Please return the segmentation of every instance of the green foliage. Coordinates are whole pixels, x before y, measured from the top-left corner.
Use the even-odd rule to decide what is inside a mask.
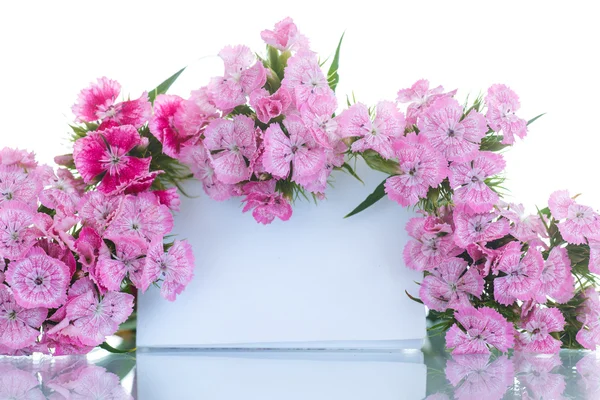
[[[340,167],[336,167],[333,169],[346,172],[355,178],[359,181],[364,184],[364,183],[360,177],[357,174],[351,165],[350,165],[346,162]]]
[[[341,37],[338,44],[332,63],[328,71],[327,77],[330,88],[335,92],[337,86],[339,82],[339,75],[338,71],[339,67],[339,61],[340,51],[342,43],[345,33]]]
[[[363,158],[369,167],[375,170],[383,172],[390,175],[396,175],[399,171],[399,166],[398,162],[391,160],[385,159],[374,150],[367,150],[359,154],[363,157]]]
[[[149,100],[152,104],[154,101],[159,94],[165,94],[171,86],[178,78],[183,72],[187,67],[184,67],[171,76],[161,83],[154,89],[148,92]]]
[[[387,178],[379,184],[373,192],[358,206],[343,218],[348,218],[361,212],[368,208],[384,197],[385,197],[385,185]]]

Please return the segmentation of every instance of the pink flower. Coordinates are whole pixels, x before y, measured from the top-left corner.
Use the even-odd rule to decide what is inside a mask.
[[[597,353],[593,352],[587,354],[576,363],[575,368],[580,376],[579,386],[587,396],[584,398],[590,399],[597,398],[600,393],[600,360]]]
[[[292,209],[288,201],[282,195],[275,192],[275,180],[259,182],[250,182],[244,185],[244,192],[246,196],[242,201],[246,203],[243,209],[243,213],[253,209],[252,214],[256,221],[263,224],[269,224],[277,217],[283,221],[288,221],[292,214]]]
[[[563,238],[568,242],[574,244],[581,244],[585,243],[586,239],[592,239],[600,237],[600,216],[591,208],[577,203],[569,197],[569,191],[557,191],[551,194],[549,202],[549,208],[554,218],[558,220],[565,219],[557,225]]]
[[[549,199],[549,208],[553,217],[558,220],[565,219],[567,216],[569,211],[569,207],[576,203],[570,196],[568,190],[560,190],[552,193]]]
[[[285,113],[291,105],[292,99],[291,95],[286,88],[280,87],[274,94],[270,95],[269,92],[264,89],[257,89],[250,94],[250,105],[255,109],[258,120],[266,124],[267,124],[273,119]]]
[[[497,216],[493,213],[474,214],[470,215],[463,212],[455,211],[454,215],[455,229],[454,239],[456,244],[464,248],[471,244],[476,243],[489,242],[503,237],[510,231],[509,222],[505,219],[494,220]]]
[[[404,249],[403,255],[407,267],[419,271],[431,270],[447,258],[456,256],[464,251],[457,247],[454,243],[450,226],[446,224],[442,231],[433,231],[426,229],[427,226],[435,223],[439,224],[439,219],[432,217],[424,218],[411,218],[407,224],[406,229],[409,235],[415,239],[408,242]]]
[[[444,311],[449,308],[455,310],[470,306],[469,298],[469,294],[479,298],[483,290],[484,281],[475,268],[468,268],[468,263],[462,259],[458,258],[448,258],[431,270],[431,274],[426,276],[420,286],[420,297],[424,304],[431,309],[438,311]]]
[[[91,270],[95,272],[96,261],[103,241],[97,231],[88,226],[84,226],[81,230],[77,239],[75,242],[75,248],[78,255],[80,263],[83,265],[83,270],[87,272]]]
[[[22,169],[28,170],[33,169],[38,165],[35,159],[35,155],[33,152],[29,152],[25,150],[16,149],[5,147],[0,150],[0,165],[7,166],[16,166]]]
[[[530,353],[515,352],[513,359],[516,366],[516,376],[523,392],[523,398],[532,399],[564,399],[563,395],[566,385],[565,378],[562,374],[553,372],[562,367],[562,362],[559,354],[555,354],[550,357],[546,356],[541,357]]]
[[[289,91],[293,98],[293,102],[297,109],[301,109],[303,105],[313,103],[317,96],[330,95],[332,91],[329,86],[327,79],[322,71],[316,54],[310,51],[304,50],[289,58],[284,73],[284,78],[281,85]]]
[[[507,274],[494,279],[494,297],[500,304],[507,305],[513,304],[515,300],[527,301],[536,296],[541,284],[540,278],[544,265],[544,261],[540,252],[536,249],[530,248],[525,256],[522,259],[521,244],[518,242],[511,242],[507,246],[497,265],[497,270]]]
[[[181,203],[177,187],[173,187],[165,190],[159,190],[151,192],[157,197],[159,203],[166,206],[173,211],[179,211]]]
[[[115,103],[121,89],[119,82],[102,77],[94,84],[80,92],[78,99],[78,103],[73,106],[72,111],[76,115],[78,120],[84,122],[93,122],[98,120],[109,121],[113,121],[120,125],[133,125],[137,129],[144,125],[149,118],[151,113],[151,107],[146,91],[138,100],[130,100],[119,103]]]
[[[574,295],[575,288],[573,276],[571,273],[571,264],[566,248],[553,247],[545,263],[540,277],[541,284],[535,294],[535,299],[541,304],[546,302],[548,296],[560,303],[567,303]]]
[[[344,137],[358,137],[360,138],[352,144],[352,152],[360,152],[371,149],[377,152],[383,157],[387,159],[394,157],[393,143],[404,135],[405,123],[404,115],[399,111],[394,103],[387,101],[382,101],[377,104],[374,118],[372,119],[366,106],[361,103],[357,103],[341,113],[337,119],[339,128],[339,136]]]
[[[345,163],[344,154],[348,147],[341,141],[338,141],[331,150],[327,148],[324,150],[325,154],[325,166],[313,179],[313,180],[303,185],[308,191],[315,193],[324,193],[328,185],[328,179],[334,168],[339,168]]]
[[[489,354],[488,346],[495,346],[499,351],[504,352],[513,347],[514,341],[514,326],[495,310],[488,307],[483,307],[479,309],[468,307],[457,311],[454,316],[458,323],[453,325],[446,333],[446,342],[448,348],[453,348],[452,355],[469,354]],[[463,327],[461,329],[458,324]]]
[[[491,356],[486,354],[470,354],[468,355],[455,355],[448,362],[445,370],[448,381],[454,386],[455,390],[454,394],[456,399],[465,400],[477,400],[481,399],[492,400],[498,400],[502,399],[508,388],[513,384],[514,378],[514,367],[512,362],[506,356],[502,356],[492,361]]]
[[[316,96],[313,102],[302,107],[301,112],[302,118],[309,128],[316,142],[326,148],[331,149],[341,139],[337,135],[337,131],[338,125],[336,120],[333,116],[337,108],[337,100],[332,92],[325,95]]]
[[[17,260],[23,257],[33,246],[37,237],[41,235],[32,227],[34,214],[29,208],[22,204],[14,203],[2,206],[0,209],[0,258],[5,258],[11,260]]]
[[[119,236],[141,238],[149,242],[157,238],[162,238],[172,230],[173,226],[173,217],[169,210],[166,206],[159,204],[155,196],[151,193],[141,193],[136,196],[130,195],[125,196],[117,213],[106,230],[105,236]]]
[[[249,179],[252,172],[248,167],[249,160],[252,158],[257,150],[256,134],[253,120],[247,116],[241,115],[236,115],[233,120],[221,119],[215,119],[206,127],[204,144],[207,150],[213,152],[212,161],[217,180],[227,184],[234,184]]]
[[[43,308],[32,308],[26,309],[16,303],[10,288],[0,283],[0,344],[11,349],[20,349],[34,344],[37,337],[41,334],[39,328],[47,317],[48,310]]]
[[[8,166],[0,165],[0,206],[4,205],[11,202],[21,202],[28,205],[32,208],[37,208],[37,197],[43,188],[41,182],[33,177],[33,175],[26,172],[21,168],[15,165]]]
[[[589,261],[589,266],[588,264],[589,271],[595,274],[600,274],[600,240],[590,240],[589,243],[590,252]]]
[[[77,205],[85,189],[85,184],[81,178],[76,179],[68,169],[62,168],[57,171],[57,175],[53,180],[50,187],[45,189],[40,193],[39,198],[40,202],[47,208],[56,210],[60,212],[64,215],[71,215],[75,214]]]
[[[516,349],[522,351],[532,353],[554,354],[560,350],[561,345],[561,341],[552,337],[551,333],[556,332],[561,332],[564,328],[565,324],[565,320],[559,309],[555,308],[544,308],[536,307],[525,320],[520,323],[519,328],[522,329],[518,336],[516,344]]]
[[[78,214],[84,225],[89,226],[101,233],[103,232],[112,220],[117,212],[123,197],[108,196],[98,191],[90,191],[83,196],[77,208],[79,210]]]
[[[520,107],[518,96],[509,88],[505,85],[501,84],[494,84],[488,89],[488,93],[485,99],[488,109],[486,116],[488,125],[496,132],[503,132],[503,138],[502,143],[507,144],[514,144],[514,135],[518,136],[522,139],[527,135],[527,122],[517,117],[515,113]]]
[[[486,151],[478,153],[474,160],[462,163],[454,162],[450,165],[449,179],[451,187],[455,188],[453,200],[456,206],[460,207],[470,214],[487,212],[490,211],[499,199],[498,195],[486,184],[485,180],[490,177],[499,173],[504,169],[506,164],[502,156],[498,154]]]
[[[263,30],[261,33],[261,37],[265,43],[283,52],[285,51],[292,50],[308,49],[308,39],[303,35],[299,33],[297,28],[293,21],[289,16],[281,21],[275,24],[275,28],[274,31],[268,30]]]
[[[95,269],[95,272],[102,286],[111,291],[120,291],[122,283],[126,276],[129,278],[135,287],[140,288],[144,271],[145,256],[149,245],[141,239],[129,237],[108,237],[115,244],[115,253],[107,252],[101,252]]]
[[[581,307],[577,310],[578,312],[577,320],[584,324],[576,336],[576,340],[584,347],[591,350],[596,350],[596,347],[600,345],[600,298],[598,293],[594,287],[588,287],[583,293],[583,298],[584,300]]]
[[[443,97],[436,100],[423,114],[417,122],[420,133],[429,139],[432,146],[444,154],[448,161],[465,162],[471,161],[477,156],[481,140],[487,132],[487,125],[484,116],[473,110],[461,120],[464,111],[462,106],[454,99],[447,97]]]
[[[150,131],[163,146],[163,152],[169,156],[178,159],[181,151],[184,146],[194,144],[200,137],[194,133],[189,136],[184,130],[177,126],[175,117],[180,110],[184,101],[181,97],[174,95],[166,95],[162,94],[158,95],[154,103],[154,113],[149,123],[149,127]]]
[[[536,240],[540,237],[547,237],[547,233],[544,224],[539,215],[525,215],[525,207],[521,204],[514,204],[513,203],[504,205],[500,212],[501,216],[508,219],[512,223],[509,234],[511,235],[523,243]]]
[[[210,154],[203,144],[187,147],[182,151],[180,161],[189,167],[195,178],[202,182],[204,190],[209,197],[214,200],[221,201],[229,199],[233,194],[232,185],[225,184],[216,178],[214,164]]]
[[[27,257],[19,261],[11,263],[6,273],[6,279],[12,289],[16,302],[21,306],[27,308],[57,308],[66,302],[66,291],[71,279],[69,267],[63,262],[57,259],[50,257],[40,248],[35,248],[28,253]]]
[[[87,137],[75,141],[73,154],[76,167],[86,183],[91,183],[102,174],[101,182],[98,188],[101,192],[109,194],[122,185],[132,181],[141,175],[148,174],[151,158],[139,158],[127,155],[132,149],[141,143],[140,135],[134,127],[130,125],[106,128],[102,131],[90,132]]]
[[[447,163],[444,157],[437,151],[432,148],[422,136],[412,133],[402,137],[394,143],[393,147],[399,163],[398,174],[387,179],[385,185],[385,191],[390,198],[403,206],[411,206],[417,204],[421,198],[426,197],[430,187],[436,187],[445,179],[448,174]]]
[[[206,86],[197,90],[191,92],[191,97],[187,100],[182,100],[176,109],[172,119],[173,126],[176,132],[183,142],[182,146],[186,146],[196,142],[200,137],[207,124],[213,119],[219,116],[216,108],[210,99]]]
[[[157,241],[151,244],[145,262],[145,269],[142,281],[141,289],[145,291],[151,283],[162,279],[161,295],[169,301],[174,301],[177,295],[181,294],[187,285],[193,279],[194,262],[194,258],[191,247],[188,242],[176,240],[166,253],[165,253],[162,241]]]
[[[224,60],[225,72],[224,77],[218,77],[212,78],[208,86],[208,91],[210,98],[219,109],[224,110],[230,110],[246,102],[246,97],[255,90],[262,87],[266,81],[266,70],[260,61],[256,61],[256,57],[248,47],[239,45],[234,47],[228,46],[222,49],[218,56]]]
[[[443,86],[438,86],[432,89],[429,89],[429,81],[422,79],[416,82],[409,88],[400,90],[397,95],[397,101],[400,103],[410,103],[407,109],[406,121],[409,126],[417,123],[417,120],[430,105],[437,99],[441,97],[453,97],[457,90],[447,93],[443,93]]]
[[[307,183],[325,167],[325,155],[323,149],[317,145],[308,129],[300,118],[295,116],[288,116],[283,123],[289,135],[284,133],[278,123],[272,123],[264,133],[264,144],[265,148],[262,161],[266,171],[278,178],[285,179],[292,171],[292,180],[302,185]]]

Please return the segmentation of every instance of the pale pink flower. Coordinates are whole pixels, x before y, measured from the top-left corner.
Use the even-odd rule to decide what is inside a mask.
[[[429,139],[432,146],[444,154],[448,161],[465,162],[473,160],[478,154],[480,142],[487,132],[487,124],[483,115],[473,110],[461,120],[464,111],[462,106],[455,99],[448,97],[443,97],[436,100],[423,114],[417,122],[420,133]]]
[[[407,108],[407,112],[406,119],[407,125],[412,125],[416,124],[418,119],[429,106],[437,99],[441,97],[453,97],[457,90],[447,93],[443,93],[444,90],[442,86],[438,86],[429,90],[429,80],[421,79],[414,83],[411,88],[399,90],[397,100],[400,103],[410,103]]]
[[[322,146],[329,149],[339,142],[340,138],[337,134],[338,125],[336,120],[333,116],[337,108],[337,100],[332,92],[325,95],[316,96],[312,103],[304,105],[301,109],[301,115],[303,120],[310,129],[314,139]]]
[[[495,175],[503,171],[506,165],[502,155],[486,151],[478,153],[474,160],[462,163],[454,162],[450,165],[449,181],[451,186],[454,190],[453,200],[456,206],[461,208],[466,212],[471,214],[478,213],[489,212],[499,200],[498,194],[491,189],[485,182],[487,178]]]
[[[215,119],[206,127],[204,144],[207,150],[215,153],[212,156],[212,162],[217,179],[222,182],[228,184],[234,184],[249,179],[252,172],[248,167],[249,160],[253,158],[254,154],[257,150],[256,133],[253,120],[247,116],[241,115],[236,115],[233,120],[221,119]]]
[[[52,217],[44,213],[36,213],[33,220],[35,226],[41,234],[51,240],[55,240],[59,244],[61,248],[65,248],[74,249],[74,242],[75,240],[69,232],[79,221],[78,216],[64,216],[59,213]]]
[[[589,240],[589,246],[590,250],[589,263],[588,267],[589,271],[595,274],[600,274],[600,240]]]
[[[344,154],[348,147],[341,141],[339,141],[334,144],[332,149],[324,148],[325,156],[325,165],[316,176],[314,176],[312,180],[303,185],[308,191],[315,193],[323,193],[326,191],[329,177],[334,168],[341,167],[345,161],[345,156]]]
[[[267,90],[261,88],[252,92],[249,99],[251,107],[256,111],[256,115],[259,121],[268,124],[273,119],[286,113],[292,102],[292,97],[288,90],[284,87],[280,87],[276,92],[271,95]]]
[[[492,130],[496,132],[502,132],[503,136],[502,144],[513,144],[515,135],[523,139],[527,133],[527,122],[517,117],[515,113],[520,107],[518,96],[509,88],[505,85],[501,84],[494,84],[488,90],[485,100],[488,109],[486,116],[487,122]]]
[[[166,206],[159,204],[155,196],[151,193],[141,193],[136,196],[130,195],[125,196],[117,213],[106,230],[105,236],[116,236],[135,237],[142,238],[149,242],[157,238],[162,238],[172,230],[173,226],[173,217],[169,210]]]
[[[431,147],[422,136],[412,133],[402,137],[393,144],[394,154],[399,163],[398,174],[387,179],[385,185],[385,191],[390,198],[405,207],[417,204],[419,200],[426,197],[428,192],[431,187],[436,187],[448,176],[447,162],[443,155]]]
[[[380,101],[375,110],[375,114],[373,118],[369,115],[369,111],[365,105],[361,103],[357,103],[341,113],[337,119],[339,128],[337,133],[341,137],[359,137],[359,139],[352,143],[352,152],[360,152],[371,149],[377,152],[383,157],[387,159],[394,157],[393,143],[404,135],[405,123],[404,115],[398,110],[395,103],[388,101]]]
[[[85,189],[85,184],[81,178],[76,179],[68,169],[62,168],[57,171],[56,177],[53,179],[50,187],[46,188],[40,193],[39,198],[40,202],[47,208],[56,210],[65,215],[71,215],[75,214],[77,206]]]
[[[557,225],[563,238],[568,242],[574,244],[583,244],[587,239],[600,237],[600,216],[590,207],[575,203],[570,205],[566,219]]]
[[[468,263],[462,259],[458,258],[448,258],[430,270],[431,273],[424,278],[421,284],[419,293],[421,299],[428,308],[438,311],[444,311],[449,308],[455,310],[470,306],[469,294],[479,298],[483,290],[484,281],[475,268],[468,268]]]
[[[203,144],[186,147],[181,154],[180,161],[189,167],[195,178],[201,182],[204,190],[209,197],[214,200],[221,201],[229,199],[234,194],[232,186],[224,183],[220,181],[216,178],[214,164],[210,154]]]
[[[187,100],[182,100],[179,105],[175,110],[172,121],[173,125],[171,128],[176,130],[183,143],[179,146],[186,146],[196,142],[201,136],[206,125],[213,119],[219,116],[216,108],[211,101],[207,92],[207,88],[205,87],[191,92],[191,97]]]
[[[141,143],[141,138],[137,130],[132,125],[126,125],[106,129],[102,131],[91,132],[85,137],[77,140],[74,145],[73,155],[76,167],[86,183],[91,183],[102,174],[101,182],[98,188],[102,193],[110,194],[120,186],[130,182],[140,176],[148,173],[151,159],[147,158],[139,158],[127,155],[132,149]]]
[[[570,197],[568,190],[560,190],[552,193],[549,199],[549,208],[551,213],[554,218],[558,220],[564,219],[568,216],[569,207],[576,202]]]
[[[5,147],[0,150],[0,165],[9,166],[16,166],[23,169],[29,170],[33,169],[38,165],[35,159],[35,154],[29,151]]]
[[[288,116],[283,123],[289,135],[285,134],[278,123],[272,123],[264,133],[264,144],[265,148],[262,160],[265,170],[277,178],[286,179],[292,170],[292,180],[302,185],[307,183],[325,167],[325,154],[323,150],[314,140],[309,130],[300,118],[296,116]]]
[[[176,187],[173,187],[168,189],[162,190],[157,190],[152,192],[157,198],[160,204],[167,206],[170,210],[175,211],[179,211],[181,202],[178,190]]]
[[[21,202],[33,208],[37,208],[37,197],[43,188],[40,181],[20,167],[13,165],[8,166],[0,165],[0,206],[4,205],[10,202]]]
[[[512,385],[514,378],[514,367],[512,361],[505,356],[502,356],[492,361],[491,355],[486,354],[471,354],[467,355],[455,355],[447,362],[445,371],[446,377],[455,389],[454,394],[456,399],[465,400],[478,400],[482,399],[491,400],[498,400],[502,399],[508,388]]]
[[[96,262],[102,242],[100,235],[92,228],[88,226],[84,226],[81,230],[77,239],[75,242],[75,248],[78,255],[80,263],[83,265],[83,270],[88,271],[95,268]]]
[[[292,94],[293,102],[297,109],[301,109],[306,104],[311,104],[315,99],[318,96],[331,94],[332,91],[329,86],[327,79],[322,71],[316,54],[310,51],[300,51],[295,55],[288,59],[284,74],[284,78],[281,85]]]
[[[513,325],[494,309],[487,307],[476,309],[472,307],[468,307],[457,311],[454,315],[458,324],[453,325],[446,333],[446,342],[448,348],[453,348],[452,355],[469,354],[489,354],[488,346],[493,346],[503,353],[514,346],[514,329]]]
[[[194,262],[194,258],[190,244],[184,241],[175,240],[172,246],[165,253],[162,241],[156,241],[151,244],[146,257],[141,288],[144,292],[150,284],[158,280],[162,280],[161,289],[161,295],[169,301],[174,301],[177,295],[181,294],[187,285],[193,279]]]
[[[0,398],[11,400],[46,400],[47,398],[42,391],[38,379],[35,374],[20,369],[10,364],[5,364],[0,367]],[[5,354],[3,351],[0,354]]]
[[[444,224],[436,218],[430,216],[422,218],[411,218],[407,224],[406,229],[409,235],[415,239],[408,242],[403,250],[404,261],[407,267],[415,270],[422,271],[430,270],[439,264],[448,257],[454,257],[464,251],[454,244],[451,227],[447,224]],[[440,230],[433,230],[427,229],[427,225],[440,225],[444,227]]]
[[[212,78],[208,86],[208,91],[210,98],[217,108],[224,110],[230,110],[246,102],[246,97],[255,90],[262,87],[266,82],[266,70],[260,61],[257,61],[253,52],[246,46],[239,45],[237,46],[228,46],[222,49],[219,54],[224,63],[225,72],[223,77],[216,77]]]
[[[541,283],[540,277],[544,266],[544,261],[540,252],[536,249],[530,248],[525,256],[522,258],[521,243],[517,242],[511,242],[507,246],[498,263],[497,270],[505,273],[505,276],[496,277],[494,281],[494,296],[495,300],[504,305],[509,305],[513,303],[517,300],[526,301],[534,298],[538,293]]]
[[[261,37],[265,43],[283,52],[290,50],[308,49],[308,39],[303,35],[299,33],[297,27],[291,18],[288,17],[275,24],[275,28],[273,31],[269,30],[263,30],[261,33]]]
[[[11,349],[20,349],[34,344],[37,337],[41,334],[39,328],[47,317],[48,310],[44,308],[32,308],[26,309],[17,304],[11,290],[3,284],[0,284],[0,344]]]
[[[66,302],[66,291],[71,279],[69,267],[63,262],[49,256],[40,248],[34,248],[28,253],[27,258],[11,263],[6,273],[6,279],[13,290],[14,298],[20,306],[27,308],[36,308],[40,307],[49,308],[57,308]]]
[[[511,203],[504,206],[500,209],[500,215],[505,218],[506,218],[512,223],[509,234],[524,243],[536,240],[540,237],[544,238],[548,237],[546,229],[542,220],[539,215],[534,214],[526,215],[524,206],[521,204],[515,204]]]
[[[81,219],[84,225],[89,226],[101,233],[103,232],[114,217],[120,205],[120,203],[123,198],[122,196],[116,197],[112,196],[108,196],[98,191],[90,191],[83,196],[77,208],[79,210],[78,215]]]
[[[17,203],[12,203],[0,207],[0,258],[5,258],[11,260],[17,260],[23,257],[33,246],[36,239],[40,236],[40,232],[32,227],[34,220],[34,213],[27,206]]]
[[[497,265],[507,245],[496,249],[491,249],[479,243],[474,243],[467,246],[466,250],[475,263],[474,267],[478,269],[481,276],[486,277],[491,271],[497,274]],[[481,259],[485,259],[482,263],[478,263]]]
[[[575,367],[580,377],[579,386],[587,396],[586,399],[592,399],[600,397],[600,359],[595,351],[585,355],[582,359],[578,361]]]
[[[516,368],[516,377],[522,389],[524,399],[564,399],[563,394],[566,386],[565,377],[561,374],[559,370],[562,366],[562,362],[558,353],[551,356],[538,356],[534,354],[523,352],[516,352],[513,358]]]
[[[115,253],[107,252],[101,252],[95,269],[95,272],[102,286],[112,291],[120,291],[122,282],[127,276],[136,288],[140,288],[144,271],[145,258],[148,247],[148,245],[144,240],[131,237],[108,237],[115,244]]]
[[[494,221],[497,216],[493,213],[474,214],[470,215],[463,212],[455,211],[454,215],[455,229],[454,239],[456,244],[464,248],[471,244],[476,243],[489,242],[504,237],[509,231],[510,227],[508,221],[502,218]]]
[[[596,346],[600,346],[600,298],[598,293],[594,287],[588,287],[583,293],[583,297],[584,301],[578,310],[578,314],[577,319],[584,324],[576,336],[576,340],[584,347],[591,350],[596,350]]]
[[[243,213],[253,209],[252,214],[256,221],[263,224],[270,224],[276,217],[284,221],[288,221],[292,214],[292,209],[288,201],[280,194],[275,192],[276,180],[259,182],[250,182],[244,185],[243,189],[246,196],[242,201],[246,203],[243,209]]]
[[[550,333],[557,332],[561,332],[564,328],[565,320],[559,309],[555,308],[540,308],[539,306],[534,308],[524,321],[519,324],[519,328],[522,330],[517,337],[516,346],[516,350],[532,353],[554,354],[560,350],[561,345],[561,341],[553,337]]]
[[[574,295],[575,288],[573,276],[571,272],[571,263],[566,248],[553,247],[550,252],[544,265],[540,278],[541,284],[535,294],[535,299],[541,304],[546,302],[548,296],[560,303],[567,303]]]
[[[59,260],[66,264],[69,269],[69,276],[72,277],[76,270],[76,261],[74,256],[72,250],[66,247],[62,246],[58,243],[48,238],[44,238],[46,239],[39,240],[36,246],[44,250],[45,253],[52,258]]]

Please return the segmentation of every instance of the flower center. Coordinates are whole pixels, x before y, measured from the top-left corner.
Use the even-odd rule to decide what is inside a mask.
[[[34,281],[35,285],[39,286],[43,284],[44,281],[42,277],[38,276]]]
[[[2,196],[7,200],[12,200],[13,198],[13,193],[11,192],[6,192],[2,193]]]
[[[450,137],[455,137],[455,133],[454,129],[450,128],[447,131],[447,136]]]
[[[538,328],[535,329],[531,332],[534,334],[538,334],[540,333],[540,329]]]
[[[7,319],[10,320],[16,320],[17,314],[15,313],[17,312],[13,310],[11,311],[7,314]]]
[[[474,230],[479,233],[480,232],[483,230],[483,226],[482,228],[481,224],[477,224],[474,226]]]
[[[298,151],[299,147],[297,145],[293,145],[291,149],[292,154],[294,154]]]

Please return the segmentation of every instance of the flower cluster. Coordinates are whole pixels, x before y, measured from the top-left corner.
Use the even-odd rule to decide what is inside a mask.
[[[375,109],[374,115],[370,115],[365,105],[357,104],[340,114],[343,137],[351,137],[353,156],[362,158],[373,168],[390,174],[382,186],[361,205],[362,210],[385,195],[403,206],[415,206],[423,215],[408,221],[406,228],[411,238],[403,250],[406,267],[424,272],[417,300],[429,307],[431,317],[437,320],[436,330],[446,331],[447,346],[456,354],[488,353],[491,346],[505,352],[512,348],[530,353],[555,353],[563,346],[595,349],[600,343],[600,302],[594,287],[597,278],[592,274],[600,272],[600,216],[591,208],[580,204],[564,190],[553,193],[546,208],[533,215],[526,215],[522,204],[507,204],[501,198],[502,173],[506,162],[498,152],[526,135],[528,123],[514,114],[519,108],[518,96],[508,86],[496,84],[489,88],[485,97],[478,97],[470,107],[461,105],[454,97],[456,90],[446,93],[441,86],[430,90],[428,81],[422,80],[398,93],[397,103],[408,103],[405,116],[394,103],[382,102]]]

